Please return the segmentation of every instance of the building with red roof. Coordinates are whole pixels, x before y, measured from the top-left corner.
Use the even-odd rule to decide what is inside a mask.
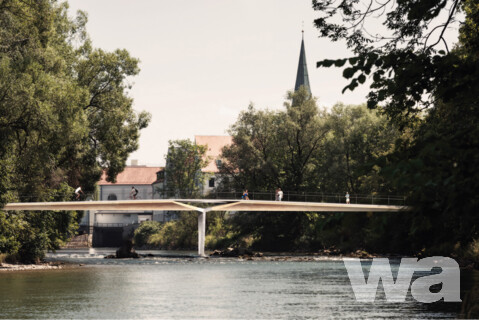
[[[99,190],[99,197],[102,201],[107,200],[111,201],[120,200],[147,199],[159,198],[159,196],[152,185],[164,174],[164,168],[157,166],[152,167],[148,166],[139,166],[136,161],[132,161],[132,165],[126,167],[122,172],[118,174],[114,183],[106,180],[106,172],[104,172],[98,184]],[[95,220],[94,224],[97,226],[126,225],[140,223],[143,221],[152,220],[155,216],[155,220],[162,220],[163,212],[143,211],[126,211],[119,212],[109,211],[98,211],[95,215]],[[137,196],[133,196],[135,188],[138,191]]]

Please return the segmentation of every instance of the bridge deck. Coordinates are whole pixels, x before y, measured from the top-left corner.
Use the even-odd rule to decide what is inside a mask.
[[[30,210],[102,210],[106,211],[141,210],[170,211],[196,211],[200,212],[217,211],[279,211],[302,212],[306,211],[313,212],[397,212],[409,209],[405,206],[362,204],[350,204],[330,203],[274,201],[248,200],[220,200],[216,199],[212,200],[204,199],[171,199],[167,200],[131,200],[109,201],[84,201],[60,202],[9,203],[2,209],[7,211]],[[200,208],[187,203],[194,203],[213,204],[213,206],[206,208]]]

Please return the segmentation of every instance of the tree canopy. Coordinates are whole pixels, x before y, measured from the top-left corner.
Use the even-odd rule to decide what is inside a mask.
[[[399,134],[398,130],[387,121],[386,117],[378,115],[375,111],[368,110],[365,105],[353,106],[335,105],[330,111],[320,110],[315,101],[303,87],[299,91],[289,93],[283,111],[257,110],[251,105],[239,115],[237,122],[231,126],[230,133],[233,137],[233,144],[225,148],[222,155],[225,160],[221,169],[225,176],[223,180],[223,188],[241,189],[245,187],[256,191],[275,190],[278,186],[287,191],[302,192],[342,193],[348,191],[356,193],[387,192],[391,191],[379,173],[377,162],[379,158],[391,152]]]
[[[197,145],[188,139],[182,140],[169,141],[168,153],[165,157],[166,162],[165,173],[167,195],[171,196],[191,198],[198,196],[200,191],[207,176],[202,170],[207,166],[208,162],[206,155],[207,146]]]
[[[45,0],[0,0],[0,204],[13,201],[44,201],[70,199],[73,189],[81,185],[85,191],[92,192],[103,170],[107,171],[109,180],[114,181],[117,174],[123,170],[130,153],[138,148],[139,131],[148,125],[150,114],[143,112],[138,114],[132,109],[133,101],[128,95],[129,83],[127,78],[139,74],[138,59],[131,57],[125,49],[108,52],[93,48],[86,32],[87,14],[79,11],[75,18],[68,17],[68,3]],[[7,221],[5,225],[11,224],[49,241],[38,241],[40,250],[57,246],[59,238],[65,240],[68,232],[72,231],[73,217],[55,213],[48,224],[33,213],[1,215]],[[0,246],[0,251],[15,251],[11,245]],[[26,246],[28,241],[22,240],[22,245]]]
[[[313,6],[319,16],[315,23],[321,35],[335,41],[344,40],[355,56],[344,59],[327,59],[317,62],[318,67],[344,67],[343,76],[351,81],[343,90],[353,90],[369,78],[371,82],[367,107],[380,109],[406,133],[395,146],[395,150],[381,161],[382,173],[401,192],[407,194],[410,202],[415,208],[414,214],[402,222],[409,228],[408,238],[413,252],[426,252],[444,254],[459,253],[479,237],[477,212],[479,208],[479,202],[477,194],[479,177],[478,139],[479,101],[477,94],[479,87],[479,6],[475,0],[405,1],[370,1],[365,7],[359,1],[351,1],[313,0]],[[451,27],[459,30],[458,42],[452,47],[446,40],[446,34]],[[382,18],[383,25],[374,32],[370,28],[372,19]]]
[[[355,56],[339,59],[325,59],[317,63],[317,67],[344,67],[343,76],[351,81],[343,90],[353,90],[369,78],[371,82],[367,105],[371,108],[380,107],[394,120],[404,126],[410,119],[415,117],[423,110],[433,107],[438,100],[451,101],[467,92],[471,83],[471,77],[477,78],[477,56],[459,55],[448,44],[445,37],[449,29],[460,26],[460,39],[463,46],[472,49],[477,48],[477,23],[477,5],[474,1],[466,0],[415,1],[411,0],[401,1],[369,1],[365,7],[361,1],[313,0],[313,7],[320,16],[314,21],[322,36],[337,41],[344,40]],[[461,21],[465,14],[465,21]]]

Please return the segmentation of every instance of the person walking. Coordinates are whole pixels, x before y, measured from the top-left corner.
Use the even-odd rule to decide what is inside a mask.
[[[350,196],[348,192],[347,191],[345,196],[346,200],[346,204],[350,204]]]
[[[278,196],[278,201],[282,201],[283,196],[283,192],[280,187],[279,189],[278,187],[278,194],[277,192]]]
[[[243,194],[241,198],[243,200],[249,200],[248,191],[246,188],[244,192],[243,190]]]

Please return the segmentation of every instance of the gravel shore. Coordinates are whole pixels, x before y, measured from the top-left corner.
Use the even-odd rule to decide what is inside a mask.
[[[0,272],[17,271],[22,271],[41,270],[58,269],[62,269],[82,266],[82,264],[73,264],[62,262],[45,262],[38,264],[18,264],[0,263]]]

